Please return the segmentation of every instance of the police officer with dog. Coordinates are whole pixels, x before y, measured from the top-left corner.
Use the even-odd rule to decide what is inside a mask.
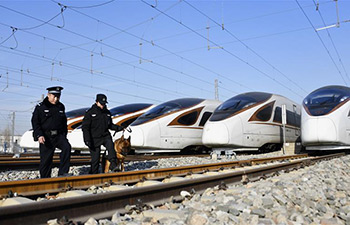
[[[32,124],[34,141],[39,141],[40,157],[40,162],[39,169],[41,178],[47,178],[51,177],[52,162],[54,153],[56,148],[61,149],[60,158],[60,164],[58,174],[60,176],[64,176],[68,174],[70,165],[71,146],[66,137],[68,132],[67,127],[67,118],[65,114],[65,106],[59,101],[61,94],[62,87],[58,86],[47,88],[48,92],[47,97],[40,103],[36,106],[31,119]]]
[[[110,161],[110,165],[109,169],[114,172],[118,171],[117,164],[116,153],[114,147],[111,135],[109,129],[117,131],[121,131],[123,128],[120,126],[113,124],[110,111],[107,109],[106,104],[108,103],[106,95],[102,94],[97,94],[96,101],[89,110],[86,111],[82,124],[83,137],[85,144],[89,147],[91,158],[91,165],[90,174],[96,174],[98,173],[100,157],[101,147],[102,144],[108,151],[108,160]]]

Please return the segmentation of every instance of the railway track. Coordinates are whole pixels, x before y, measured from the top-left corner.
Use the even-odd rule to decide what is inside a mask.
[[[42,201],[11,206],[1,207],[0,214],[0,221],[4,221],[7,224],[45,224],[48,219],[65,216],[76,221],[86,221],[89,217],[93,217],[97,219],[104,218],[109,218],[116,211],[126,214],[125,205],[140,205],[149,204],[158,205],[169,200],[170,196],[175,196],[175,199],[179,198],[179,193],[183,190],[201,192],[207,188],[218,185],[253,181],[272,174],[282,170],[287,170],[300,167],[311,164],[318,161],[341,156],[345,154],[333,154],[333,155],[310,157],[306,155],[299,155],[258,159],[235,161],[224,163],[220,163],[152,170],[139,171],[71,177],[5,182],[0,183],[0,194],[4,197],[10,190],[24,196],[29,196],[47,193],[55,193],[68,190],[73,188],[78,189],[85,189],[92,185],[101,186],[110,186],[107,188],[119,187],[122,183],[124,188],[117,191],[113,191],[100,194],[90,194],[64,199],[58,199],[50,201]],[[154,185],[146,186],[139,185],[149,182]],[[172,179],[177,181],[174,182],[164,183],[164,179],[168,181]],[[187,179],[183,176],[192,177],[196,179]],[[133,187],[125,188],[126,184]]]
[[[24,170],[37,169],[40,162],[40,156],[28,156],[17,158],[13,158],[9,156],[4,156],[0,157],[0,171],[15,170]],[[155,160],[163,158],[172,158],[193,156],[194,157],[208,157],[208,154],[202,154],[200,155],[131,155],[126,157],[125,161],[138,161],[151,160]],[[90,156],[71,156],[71,166],[89,165],[91,160]],[[58,167],[60,162],[58,154],[53,157],[53,167]]]
[[[1,157],[0,160],[0,171],[13,170],[23,170],[38,169],[40,161],[40,157],[31,156],[29,157],[14,158],[10,157]],[[71,166],[77,166],[86,165],[90,163],[90,157],[86,156],[72,156],[71,159]],[[58,167],[60,162],[59,158],[58,156],[54,156],[53,161],[53,167]]]

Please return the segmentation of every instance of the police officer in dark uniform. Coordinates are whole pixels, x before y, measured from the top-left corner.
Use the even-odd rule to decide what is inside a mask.
[[[106,108],[107,99],[106,95],[102,94],[97,94],[96,99],[96,103],[88,110],[86,112],[83,119],[82,126],[83,136],[85,144],[89,147],[90,152],[91,156],[91,165],[90,174],[96,174],[98,173],[100,157],[101,145],[105,146],[108,152],[108,160],[110,161],[110,165],[109,169],[114,172],[118,170],[117,166],[116,155],[114,148],[114,145],[112,139],[109,129],[117,131],[121,131],[123,128],[120,126],[113,124],[110,111]]]
[[[58,86],[47,88],[48,92],[47,97],[40,103],[36,106],[31,120],[32,124],[34,141],[39,141],[40,157],[40,162],[39,169],[41,178],[47,178],[51,177],[52,162],[55,148],[59,148],[61,150],[60,157],[60,163],[58,175],[61,176],[65,175],[69,172],[70,162],[71,146],[66,137],[68,131],[67,128],[67,118],[65,114],[65,106],[59,101],[61,94],[62,87]]]

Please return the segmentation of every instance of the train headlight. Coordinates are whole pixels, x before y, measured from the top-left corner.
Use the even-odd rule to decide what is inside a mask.
[[[306,99],[305,98],[303,102],[305,106],[306,105],[308,104],[308,100]]]

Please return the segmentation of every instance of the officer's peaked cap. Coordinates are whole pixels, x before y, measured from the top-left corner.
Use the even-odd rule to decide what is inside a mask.
[[[48,92],[48,93],[55,94],[61,94],[61,90],[64,88],[60,86],[55,86],[53,87],[49,87],[47,88]]]
[[[97,94],[96,97],[96,102],[98,102],[103,105],[105,105],[107,102],[108,104],[107,99],[106,95],[102,94]]]

